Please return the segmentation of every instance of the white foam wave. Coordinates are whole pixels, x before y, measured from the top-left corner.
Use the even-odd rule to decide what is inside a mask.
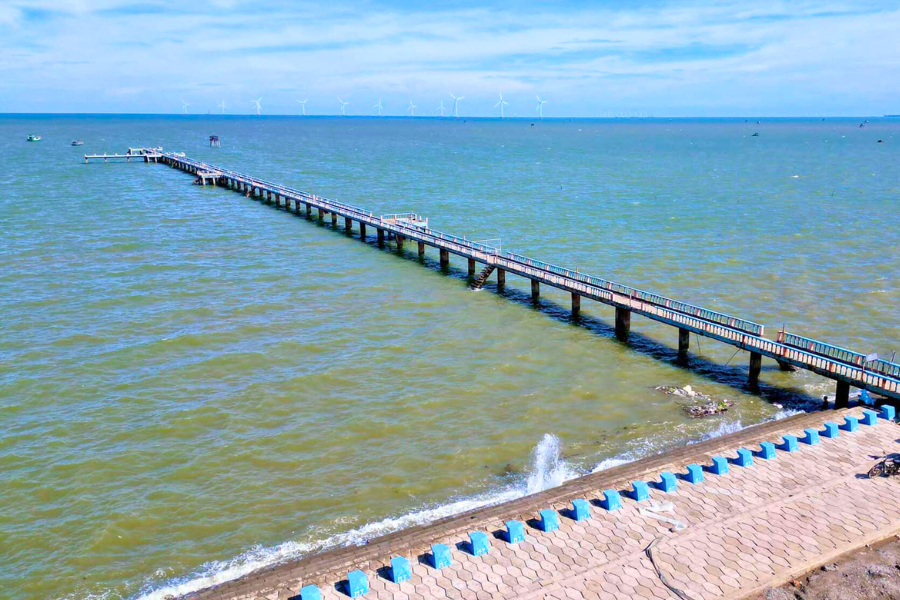
[[[160,582],[159,572],[134,596],[135,600],[163,600],[168,595],[180,596],[242,577],[254,571],[277,564],[301,558],[311,553],[333,547],[365,544],[369,540],[385,534],[417,525],[421,525],[482,507],[494,505],[553,488],[582,474],[562,458],[560,438],[551,434],[545,434],[532,451],[530,465],[524,478],[512,485],[418,510],[394,517],[389,517],[318,541],[308,542],[288,541],[272,547],[257,546],[227,561],[211,561],[189,575]],[[594,473],[632,462],[660,450],[659,440],[645,439],[640,447],[601,461],[590,471]],[[687,442],[694,443],[733,433],[743,428],[741,420],[720,423],[717,428]],[[781,410],[772,419],[781,419],[803,411]]]
[[[471,510],[512,500],[558,486],[580,474],[561,458],[561,442],[556,435],[545,434],[532,451],[530,467],[524,480],[500,489],[411,512],[400,516],[386,518],[316,542],[303,543],[291,541],[272,547],[255,547],[228,561],[211,561],[189,576],[173,579],[162,583],[149,581],[136,596],[136,600],[163,600],[167,595],[180,596],[242,577],[252,572],[275,564],[298,559],[313,552],[336,546],[362,545],[370,539],[395,531],[431,522]]]

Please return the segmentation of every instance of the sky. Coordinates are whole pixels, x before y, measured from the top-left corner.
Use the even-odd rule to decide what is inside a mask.
[[[190,114],[217,112],[222,101],[228,114],[254,114],[252,100],[260,98],[263,115],[300,114],[302,98],[309,114],[340,114],[339,97],[345,100],[347,115],[374,115],[380,98],[387,115],[405,116],[412,101],[417,116],[438,115],[440,103],[451,112],[454,95],[466,97],[459,103],[459,116],[499,116],[498,99],[503,93],[506,116],[534,117],[540,95],[546,117],[677,116],[868,116],[900,113],[900,1],[724,1],[716,2],[521,0],[517,2],[419,1],[347,2],[340,0],[313,3],[228,0],[0,0],[0,112],[182,113],[184,101]]]

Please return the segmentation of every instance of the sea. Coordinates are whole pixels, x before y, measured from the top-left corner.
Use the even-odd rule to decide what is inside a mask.
[[[0,115],[0,599],[162,600],[337,545],[357,544],[390,531],[547,489],[573,477],[819,406],[834,383],[805,372],[786,373],[764,360],[761,392],[747,390],[748,355],[712,340],[692,338],[690,364],[677,364],[677,331],[634,315],[629,343],[615,340],[612,308],[584,301],[580,319],[571,318],[568,295],[545,287],[533,306],[528,282],[509,275],[506,289],[469,290],[465,262],[452,257],[450,273],[442,273],[434,249],[420,262],[415,247],[377,249],[372,230],[366,244],[337,230],[220,188],[193,186],[191,176],[159,164],[84,162],[83,155],[153,145],[384,214],[412,210],[427,217],[432,228],[765,324],[771,337],[781,328],[887,358],[900,348],[900,175],[900,119],[524,119],[338,118],[208,115]],[[654,388],[686,385],[732,407],[720,415],[692,420],[683,409],[687,401]],[[219,135],[221,148],[209,147],[209,135]]]

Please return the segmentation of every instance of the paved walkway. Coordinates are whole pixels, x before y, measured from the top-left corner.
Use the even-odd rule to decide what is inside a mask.
[[[662,575],[690,599],[741,598],[782,583],[843,553],[900,532],[900,478],[867,479],[864,475],[880,456],[900,451],[900,426],[880,418],[875,426],[860,424],[857,432],[840,431],[838,439],[821,438],[819,445],[798,444],[796,452],[777,451],[772,461],[753,455],[753,465],[743,468],[729,461],[727,474],[716,475],[705,469],[703,482],[692,484],[679,476],[676,491],[667,494],[651,486],[650,499],[638,503],[625,495],[629,478],[656,481],[661,470],[684,474],[687,463],[710,465],[715,452],[732,460],[741,446],[758,452],[761,440],[779,443],[784,433],[802,437],[804,428],[823,430],[825,421],[844,422],[845,415],[862,416],[862,408],[799,416],[715,440],[576,480],[554,492],[458,517],[418,531],[401,532],[369,546],[326,553],[196,594],[199,598],[288,598],[298,594],[302,585],[318,584],[325,599],[347,598],[346,577],[351,569],[362,569],[371,589],[362,597],[394,600],[523,598],[586,599],[673,599],[679,597],[664,584],[645,550],[655,541],[653,556]],[[411,560],[412,577],[398,585],[389,580],[389,558],[401,553]],[[440,540],[452,549],[452,565],[437,571],[430,564],[429,545]],[[524,542],[510,545],[500,533],[507,518],[526,521]],[[538,507],[561,511],[557,531],[543,532],[534,525]],[[475,557],[468,552],[468,532],[477,530],[489,533],[490,553]],[[598,502],[608,482],[622,490],[622,508],[610,513]],[[566,509],[576,497],[590,500],[591,519],[575,522]],[[679,530],[640,509],[671,502],[671,510],[657,513],[686,525]]]

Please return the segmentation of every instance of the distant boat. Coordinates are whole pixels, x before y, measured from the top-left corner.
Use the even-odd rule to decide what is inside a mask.
[[[71,143],[72,146],[83,146],[84,144],[85,143],[81,140],[73,140]]]
[[[757,132],[755,133],[753,133],[751,137],[759,137],[759,133]]]
[[[42,140],[40,139],[42,139],[40,135],[29,135],[27,139],[28,142],[37,142]]]

